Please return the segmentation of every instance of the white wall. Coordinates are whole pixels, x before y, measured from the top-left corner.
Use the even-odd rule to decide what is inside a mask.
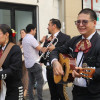
[[[47,29],[49,21],[51,18],[59,18],[58,11],[59,13],[58,8],[58,1],[60,0],[39,0],[39,21],[40,31],[41,37],[40,38],[44,35],[48,34],[48,30]]]

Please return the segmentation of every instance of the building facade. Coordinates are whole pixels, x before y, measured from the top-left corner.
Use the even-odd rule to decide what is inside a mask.
[[[93,9],[93,7],[98,11],[97,13],[99,17],[97,18],[99,19],[100,11],[99,11],[96,9],[98,5],[98,9],[99,8],[100,0],[15,0],[0,0],[0,24],[7,24],[17,31],[16,40],[17,42],[20,38],[20,31],[21,29],[25,29],[25,27],[29,24],[33,23],[37,28],[37,33],[36,37],[39,41],[43,36],[48,34],[48,30],[47,29],[49,20],[52,18],[56,18],[60,19],[62,26],[61,31],[65,33],[66,34],[70,35],[72,37],[78,35],[79,33],[75,25],[75,20],[77,20],[77,16],[79,12],[82,8],[86,8],[87,7]],[[99,28],[98,28],[97,29],[99,32],[100,30]],[[97,23],[99,24],[99,22]]]
[[[69,34],[71,37],[78,35],[79,33],[76,27],[74,22],[78,19],[77,18],[79,12],[82,8],[82,0],[65,0],[65,33]]]
[[[48,3],[47,0],[15,0],[17,1],[13,0],[0,0],[0,24],[8,24],[9,26],[17,31],[16,40],[17,42],[20,38],[20,31],[21,29],[25,29],[25,27],[29,24],[33,23],[37,28],[37,34],[36,36],[38,40],[43,36],[48,34],[48,30],[47,29],[49,20],[52,18],[59,18],[59,0],[48,0]]]

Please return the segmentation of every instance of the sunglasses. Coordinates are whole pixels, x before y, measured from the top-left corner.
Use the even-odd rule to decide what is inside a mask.
[[[88,22],[94,21],[92,20],[77,20],[76,22],[75,20],[75,25],[80,25],[81,22],[83,24],[81,25],[85,25],[84,26],[88,24]]]

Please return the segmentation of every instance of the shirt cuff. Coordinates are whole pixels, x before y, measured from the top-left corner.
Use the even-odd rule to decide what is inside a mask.
[[[52,64],[55,60],[59,60],[56,58],[55,58],[51,61],[51,66]]]

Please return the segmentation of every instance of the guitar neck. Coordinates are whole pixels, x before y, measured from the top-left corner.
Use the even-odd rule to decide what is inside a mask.
[[[80,74],[81,77],[88,79],[92,79],[93,77],[94,72],[95,74],[95,68],[93,67],[89,68],[91,67],[86,67],[88,68],[81,68],[76,71]]]

